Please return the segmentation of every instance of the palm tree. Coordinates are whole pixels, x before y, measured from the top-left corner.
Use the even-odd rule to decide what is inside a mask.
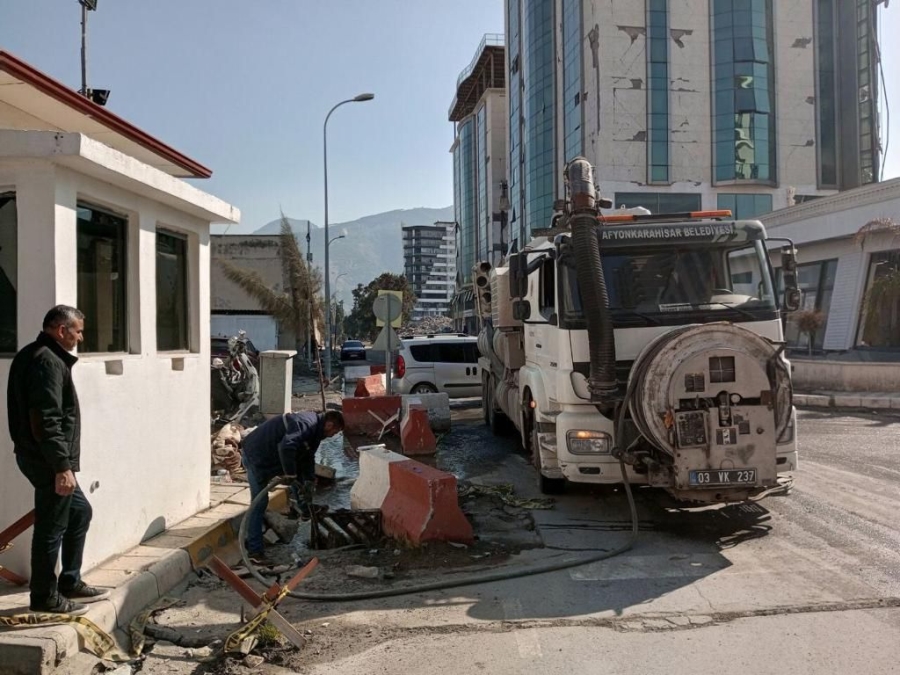
[[[300,353],[313,332],[310,320],[312,316],[313,325],[322,325],[324,307],[322,299],[322,276],[318,269],[312,267],[304,258],[287,217],[281,213],[280,254],[285,290],[281,291],[269,286],[256,271],[243,268],[229,261],[222,261],[225,276],[259,302],[261,308],[272,316],[282,325],[292,328],[296,337],[296,348]]]

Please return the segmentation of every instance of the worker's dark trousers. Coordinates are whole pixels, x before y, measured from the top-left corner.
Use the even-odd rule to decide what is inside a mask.
[[[92,509],[79,485],[71,495],[64,497],[55,493],[55,473],[45,464],[16,454],[16,459],[20,469],[35,489],[35,519],[31,555],[31,577],[30,586],[32,606],[42,604],[54,598],[58,588],[71,591],[81,580],[81,568],[86,537],[92,517]],[[62,550],[61,572],[57,580],[56,565]]]

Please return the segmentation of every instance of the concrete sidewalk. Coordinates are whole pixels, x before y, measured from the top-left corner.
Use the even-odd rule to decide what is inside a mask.
[[[247,484],[225,484],[213,483],[211,491],[210,508],[176,525],[157,536],[126,552],[103,563],[84,575],[86,583],[111,589],[110,599],[90,605],[90,610],[85,616],[115,638],[127,651],[130,646],[127,630],[129,621],[143,609],[164,596],[194,570],[204,566],[213,554],[221,551],[236,541],[241,519],[250,503],[250,493]],[[48,675],[66,659],[80,651],[80,640],[75,628],[66,623],[39,628],[13,629],[0,631],[0,671],[5,675]],[[28,613],[28,590],[0,582],[0,615]],[[287,490],[280,489],[270,495],[270,508],[278,510],[287,506]]]
[[[888,410],[900,411],[900,393],[894,392],[845,392],[822,391],[814,392],[793,393],[794,404],[799,407],[830,408],[853,410],[861,410],[882,412]]]

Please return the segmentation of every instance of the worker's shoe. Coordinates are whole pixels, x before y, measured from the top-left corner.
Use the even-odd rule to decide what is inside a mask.
[[[64,615],[71,616],[79,616],[87,613],[88,609],[87,605],[73,602],[57,593],[47,601],[42,603],[31,603],[29,610],[35,613],[43,613]]]
[[[60,594],[69,600],[76,603],[90,603],[100,601],[108,598],[110,594],[109,590],[91,586],[80,580],[73,589],[67,590],[60,590]]]
[[[247,556],[249,561],[256,567],[268,567],[272,565],[271,561],[266,555],[264,551],[257,552],[249,552]]]

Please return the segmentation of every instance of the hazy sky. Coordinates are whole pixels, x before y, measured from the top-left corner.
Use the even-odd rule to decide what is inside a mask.
[[[242,208],[242,230],[251,231],[278,217],[280,207],[292,217],[323,221],[322,158],[322,122],[331,105],[362,92],[375,92],[375,101],[344,105],[329,121],[329,202],[331,223],[398,208],[440,207],[452,204],[452,126],[446,119],[459,72],[469,63],[484,33],[503,32],[503,0],[98,0],[98,11],[89,15],[89,86],[112,90],[109,109],[214,170],[214,177],[199,186]],[[80,86],[80,6],[77,0],[0,0],[0,46],[75,89]],[[893,119],[885,177],[900,176],[900,43],[888,38],[882,45]],[[900,6],[881,11],[883,36],[900,35]]]

